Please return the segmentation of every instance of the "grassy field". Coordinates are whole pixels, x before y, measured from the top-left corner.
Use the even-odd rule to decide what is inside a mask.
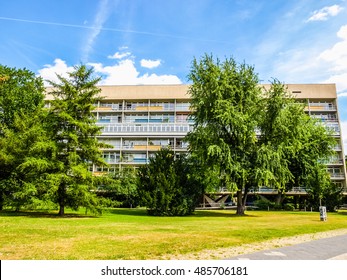
[[[235,215],[233,211],[228,210],[218,211],[196,211],[194,215],[187,217],[148,217],[144,209],[111,209],[99,217],[88,216],[78,213],[72,213],[61,219],[55,214],[32,212],[15,213],[11,212],[0,212],[0,259],[45,259],[49,260],[76,259],[128,259],[160,259],[165,255],[192,253],[198,254],[200,250],[235,246],[247,243],[259,242],[275,238],[308,233],[313,233],[343,228],[347,228],[347,212],[328,213],[328,222],[320,222],[318,212],[282,212],[248,211],[246,216],[240,217]]]

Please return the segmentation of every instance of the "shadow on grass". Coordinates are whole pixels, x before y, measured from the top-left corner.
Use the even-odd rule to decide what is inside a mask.
[[[49,211],[45,210],[39,211],[20,211],[2,210],[0,212],[0,216],[4,217],[9,216],[13,216],[33,218],[89,218],[97,218],[98,216],[93,214],[73,213],[67,213],[63,216],[59,216],[57,212]],[[175,217],[188,218],[192,217],[197,218],[211,217],[220,218],[231,218],[254,217],[259,217],[248,213],[242,216],[235,214],[234,210],[197,210],[192,214],[187,216],[177,216]],[[103,210],[103,214],[106,214],[127,216],[158,217],[156,218],[167,217],[171,216],[151,216],[147,215],[146,209],[142,208],[136,208],[132,209],[124,208],[109,208]]]
[[[57,215],[59,214],[55,212],[39,211],[15,211],[3,210],[1,211],[0,212],[0,216],[4,217],[9,216],[16,217],[16,216],[20,217],[37,218],[63,218],[61,219],[68,218],[94,218],[98,216],[96,216],[76,213],[67,213],[63,216]]]
[[[258,216],[250,214],[248,214],[249,212],[247,214],[241,215],[237,215],[235,212],[235,210],[221,211],[223,210],[200,210],[195,212],[194,212],[193,216],[196,217],[219,217],[234,218],[253,217],[258,217]]]
[[[187,218],[192,217],[196,218],[213,217],[237,218],[248,217],[259,217],[254,215],[246,214],[243,216],[237,215],[236,216],[235,211],[231,210],[232,211],[209,210],[198,210],[194,212],[192,213],[194,214],[187,216],[175,216],[176,217]],[[142,209],[129,209],[124,208],[120,209],[109,209],[105,210],[105,214],[106,213],[114,215],[136,216],[140,216],[157,217],[159,218],[164,217],[171,217],[169,216],[151,216],[147,215],[147,213],[146,209],[140,208]]]
[[[135,208],[131,209],[125,208],[109,208],[105,210],[104,209],[103,213],[106,213],[114,215],[118,215],[133,216],[147,216],[147,212],[146,209],[139,209]]]

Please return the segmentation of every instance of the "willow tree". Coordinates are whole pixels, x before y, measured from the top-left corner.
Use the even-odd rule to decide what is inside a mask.
[[[318,125],[310,117],[305,114],[303,105],[294,102],[284,85],[274,80],[269,89],[264,89],[259,86],[259,80],[254,68],[243,63],[239,64],[233,59],[227,59],[222,62],[214,60],[212,56],[205,55],[199,62],[194,58],[189,78],[192,82],[189,91],[192,98],[193,117],[195,122],[194,130],[186,136],[190,146],[190,151],[198,157],[208,166],[218,166],[221,178],[230,191],[237,191],[237,214],[244,214],[247,195],[250,189],[262,186],[269,186],[277,189],[282,194],[288,187],[301,186],[319,159],[325,159],[331,152],[332,138],[324,127]]]
[[[239,64],[231,58],[224,61],[214,60],[212,56],[206,55],[199,61],[193,60],[189,78],[192,83],[188,91],[192,98],[191,105],[193,111],[192,115],[195,123],[194,131],[188,134],[187,138],[190,145],[190,151],[198,156],[208,165],[218,165],[221,177],[229,190],[237,192],[237,214],[244,214],[247,190],[254,184],[258,184],[259,176],[254,176],[254,163],[257,157],[257,137],[256,133],[260,115],[261,100],[261,90],[258,85],[259,80],[254,68],[244,63]],[[242,199],[242,190],[246,191]]]
[[[281,203],[284,197],[285,192],[295,187],[310,188],[311,179],[317,172],[321,174],[327,173],[325,166],[318,163],[329,158],[333,154],[332,147],[335,143],[333,138],[328,130],[316,120],[312,118],[304,112],[304,104],[296,100],[288,91],[285,85],[281,83],[277,80],[273,80],[269,89],[264,89],[263,94],[264,99],[261,120],[259,124],[259,146],[264,145],[276,155],[278,159],[273,158],[268,167],[271,171],[273,176],[273,180],[269,182],[272,187],[278,190],[277,203]],[[322,190],[331,185],[330,181],[323,184],[326,180],[322,180],[320,184]]]

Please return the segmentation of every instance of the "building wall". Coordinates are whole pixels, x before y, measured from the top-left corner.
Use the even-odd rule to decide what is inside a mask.
[[[101,95],[104,99],[97,104],[95,112],[97,119],[97,124],[103,127],[102,134],[100,140],[113,146],[112,148],[103,150],[104,158],[110,165],[108,168],[93,166],[93,172],[97,174],[105,172],[111,172],[123,166],[139,166],[147,163],[157,150],[163,147],[169,147],[177,153],[185,153],[188,144],[183,141],[184,136],[193,129],[193,123],[189,118],[190,106],[189,85],[139,85],[137,86],[101,86]],[[336,89],[334,84],[288,84],[288,91],[292,93],[294,97],[306,103],[305,111],[312,117],[321,119],[324,125],[333,130],[338,143],[334,148],[336,155],[326,162],[328,170],[336,183],[341,183],[346,189],[346,170],[337,103]],[[259,85],[268,89],[271,85]]]

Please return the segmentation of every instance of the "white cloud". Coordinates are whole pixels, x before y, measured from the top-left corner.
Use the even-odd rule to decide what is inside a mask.
[[[142,59],[140,62],[141,66],[145,68],[149,68],[150,69],[158,67],[161,63],[161,60],[157,59],[159,60],[152,60]]]
[[[337,33],[337,37],[343,40],[338,42],[329,49],[324,51],[319,55],[319,59],[324,61],[328,63],[328,69],[331,75],[325,82],[331,82],[336,83],[338,92],[347,91],[347,25],[343,25]]]
[[[133,84],[134,77],[138,77],[139,73],[134,66],[134,62],[130,59],[126,59],[120,61],[120,62],[111,66],[105,66],[101,63],[90,63],[89,65],[93,66],[96,73],[100,74],[104,77],[100,84],[107,85],[132,84]]]
[[[100,84],[103,85],[124,85],[169,84],[182,84],[182,81],[177,76],[168,74],[160,75],[155,73],[151,74],[146,73],[142,74],[136,69],[134,57],[129,53],[125,56],[119,53],[117,53],[111,57],[117,57],[117,62],[112,65],[104,65],[101,63],[88,63],[88,65],[93,67],[95,74],[102,77]],[[74,70],[73,66],[68,66],[65,61],[58,58],[54,60],[54,65],[48,64],[38,71],[39,75],[44,79],[51,80],[57,82],[56,74],[62,75],[63,77],[67,77],[67,73]]]
[[[347,90],[347,73],[343,73],[341,74],[334,74],[329,77],[329,78],[324,81],[324,83],[334,83],[336,84],[337,92],[342,92],[346,90]]]
[[[113,55],[109,55],[108,58],[111,59],[122,59],[131,55],[131,53],[130,52],[126,52],[120,53],[122,52],[117,52]]]
[[[342,93],[338,93],[338,97],[347,97],[347,92],[340,92]]]
[[[47,80],[55,82],[58,82],[57,74],[61,76],[66,77],[68,72],[72,72],[74,68],[70,66],[71,67],[67,66],[66,62],[58,58],[54,60],[54,65],[46,64],[43,68],[38,71],[40,77],[41,76],[45,81],[45,86],[49,85],[47,81]]]
[[[146,73],[142,75],[140,75],[139,71],[136,69],[134,60],[128,58],[123,60],[111,66],[105,66],[100,63],[90,63],[89,65],[93,66],[96,73],[101,74],[104,78],[101,82],[101,84],[106,85],[128,85],[151,84],[180,84],[182,83],[178,77],[174,75],[164,75],[150,74]]]
[[[324,60],[328,62],[332,62],[333,64],[333,68],[332,70],[338,71],[347,69],[347,25],[343,25],[337,33],[337,37],[343,40],[337,43],[331,48],[326,50],[320,54],[319,58]]]
[[[331,5],[333,6],[328,6],[321,9],[313,12],[311,17],[307,20],[307,22],[312,21],[324,21],[331,17],[338,15],[343,9],[341,6],[337,5]]]

